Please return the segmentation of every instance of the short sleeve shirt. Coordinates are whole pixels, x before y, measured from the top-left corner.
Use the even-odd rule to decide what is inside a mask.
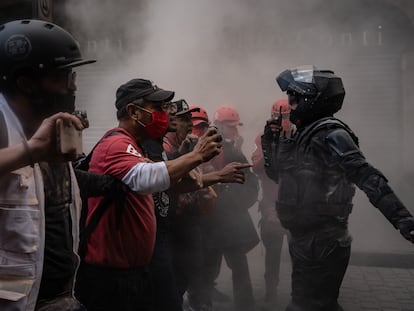
[[[128,191],[125,196],[123,204],[112,202],[103,215],[88,240],[85,258],[85,262],[101,266],[115,268],[135,268],[145,266],[150,262],[154,248],[156,228],[156,220],[152,195],[143,195],[133,191]],[[107,132],[102,140],[95,149],[91,158],[89,172],[111,175],[120,180],[138,163],[147,162],[142,150],[137,144],[135,140],[128,132],[121,128],[116,128]],[[88,198],[88,210],[87,223],[103,198]],[[106,136],[111,132],[120,132],[114,135]]]

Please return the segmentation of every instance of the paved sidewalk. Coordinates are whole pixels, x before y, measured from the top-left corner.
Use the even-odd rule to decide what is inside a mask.
[[[351,264],[348,268],[341,290],[339,301],[345,311],[375,310],[388,311],[414,311],[414,268],[400,268],[365,266],[355,265]],[[259,249],[252,252],[249,256],[251,274],[254,291],[258,306],[257,311],[262,310],[264,293],[263,276],[263,251]],[[282,256],[279,290],[278,291],[276,307],[267,310],[283,311],[288,303],[290,298],[290,277],[291,267],[286,249],[285,249]],[[231,297],[232,295],[230,270],[223,264],[222,272],[218,280],[218,288]],[[215,311],[228,311],[232,310],[232,303],[224,303],[220,304],[215,304]]]
[[[414,311],[414,269],[387,268],[379,267],[349,266],[341,289],[340,298],[340,303],[345,309],[350,311],[369,310],[380,310],[395,311],[400,310],[409,311]]]

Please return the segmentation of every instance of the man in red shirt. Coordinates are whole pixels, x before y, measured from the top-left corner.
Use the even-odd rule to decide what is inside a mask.
[[[171,185],[186,177],[188,172],[200,164],[209,160],[220,152],[221,146],[218,134],[212,129],[201,138],[192,151],[174,160],[154,163],[147,159],[140,145],[143,140],[150,138],[157,138],[164,135],[168,125],[167,104],[174,97],[174,92],[161,89],[148,80],[134,79],[118,87],[116,96],[117,117],[119,121],[118,127],[108,131],[95,148],[91,158],[89,171],[114,176],[129,188],[122,196],[122,200],[114,200],[103,213],[87,242],[84,261],[80,267],[77,288],[77,295],[90,311],[97,310],[152,310],[152,289],[147,267],[150,262],[155,242],[156,222],[153,199],[151,193],[168,189]],[[103,198],[89,198],[87,224],[99,208]]]

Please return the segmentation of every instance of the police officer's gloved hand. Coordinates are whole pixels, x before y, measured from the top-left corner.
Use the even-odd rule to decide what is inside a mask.
[[[274,120],[267,120],[264,129],[264,133],[262,137],[262,139],[264,139],[268,141],[275,141],[276,139],[280,134],[280,128],[276,125]]]
[[[266,175],[271,179],[278,182],[278,169],[276,164],[274,160],[275,156],[277,153],[278,144],[273,143],[277,143],[271,123],[267,121],[264,129],[264,133],[261,137],[261,148],[262,146],[264,164]]]
[[[414,243],[414,218],[412,217],[408,217],[400,220],[397,224],[397,226],[402,236],[406,239]]]
[[[268,141],[272,141],[273,139],[273,132],[271,128],[270,123],[271,122],[267,121],[264,128],[264,135],[263,133],[262,139],[264,139]]]

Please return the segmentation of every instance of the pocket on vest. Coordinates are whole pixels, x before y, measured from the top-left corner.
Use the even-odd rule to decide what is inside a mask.
[[[4,303],[7,307],[7,301],[12,302],[16,302],[26,297],[30,292],[34,283],[34,280],[26,279],[24,280],[0,280],[0,305],[1,307]]]
[[[11,252],[20,253],[33,253],[38,249],[39,239],[39,217],[40,211],[21,207],[9,206],[0,206],[0,249]],[[2,256],[0,253],[0,261]]]

